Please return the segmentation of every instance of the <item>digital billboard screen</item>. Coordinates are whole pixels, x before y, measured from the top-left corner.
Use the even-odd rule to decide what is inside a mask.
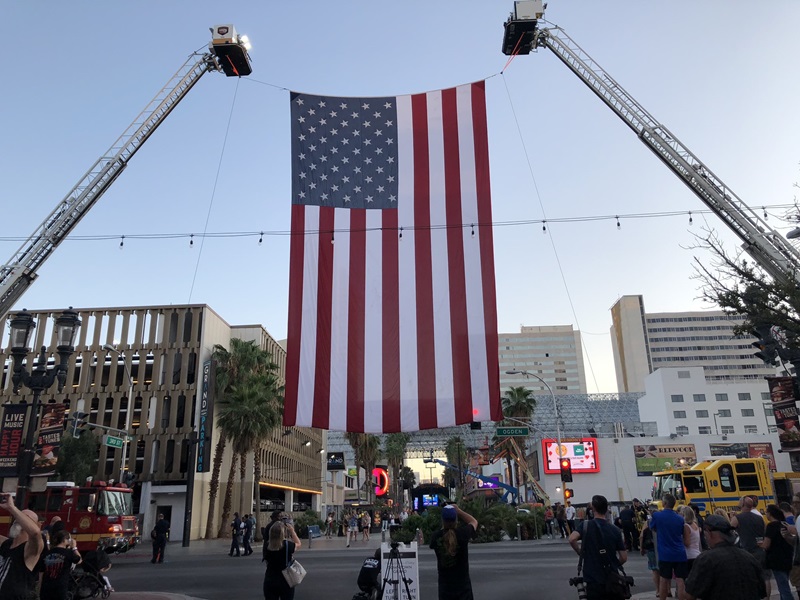
[[[555,439],[542,439],[544,472],[548,474],[560,474],[559,459],[564,458],[570,459],[573,473],[596,473],[600,471],[599,458],[597,447],[597,440],[593,438],[562,440],[560,450]]]

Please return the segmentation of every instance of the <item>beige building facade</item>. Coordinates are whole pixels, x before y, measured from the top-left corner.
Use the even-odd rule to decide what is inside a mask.
[[[261,325],[232,326],[205,304],[78,309],[82,324],[67,374],[67,384],[60,394],[55,385],[41,395],[41,404],[66,403],[68,412],[88,412],[90,423],[124,430],[129,419],[131,437],[125,471],[134,475],[134,506],[143,520],[143,531],[149,531],[159,511],[169,515],[172,526],[172,539],[182,538],[187,478],[195,468],[190,532],[192,540],[204,537],[208,515],[211,469],[220,434],[214,419],[213,381],[204,380],[203,373],[213,370],[209,361],[215,344],[228,347],[232,337],[252,341],[271,354],[283,378],[286,352]],[[287,510],[319,509],[322,489],[323,432],[311,429],[278,427],[260,449],[263,471],[260,483],[253,480],[253,452],[248,456],[244,479],[235,470],[231,512],[252,513],[256,497],[260,498],[262,508],[281,502]],[[27,364],[34,360],[33,350],[46,345],[51,362],[55,354],[53,319],[61,311],[32,311],[37,324]],[[3,406],[32,401],[32,392],[23,386],[18,394],[12,394],[10,349],[2,347],[0,355],[4,367],[0,384],[0,402]],[[95,476],[99,480],[119,479],[123,450],[101,446]],[[220,489],[213,517],[215,535],[219,525],[225,489],[230,475],[231,451],[227,443],[220,474]],[[188,439],[200,430],[201,414],[207,419],[206,435],[197,446],[198,459],[190,470]],[[14,491],[17,478],[6,477],[2,482],[3,491]],[[7,322],[1,322],[0,335],[4,346],[8,345]],[[207,413],[200,404],[204,393],[210,402]],[[43,488],[47,478],[36,478],[33,485]],[[95,429],[92,434],[102,436],[102,431]],[[116,351],[103,348],[112,345]]]

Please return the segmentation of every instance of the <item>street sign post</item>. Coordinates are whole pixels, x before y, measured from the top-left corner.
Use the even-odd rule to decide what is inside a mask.
[[[122,448],[124,442],[123,438],[112,436],[107,434],[103,436],[103,444],[109,447],[114,448]]]
[[[529,434],[529,427],[498,427],[496,430],[496,435],[499,437],[527,437]]]

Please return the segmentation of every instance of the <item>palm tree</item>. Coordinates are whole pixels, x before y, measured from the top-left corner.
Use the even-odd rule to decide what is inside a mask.
[[[392,474],[393,491],[392,495],[396,504],[400,503],[400,470],[403,465],[407,445],[411,437],[406,433],[392,433],[385,438],[384,447],[384,455]]]
[[[399,477],[403,490],[410,490],[416,486],[416,480],[414,472],[409,466],[404,466],[400,468]]]
[[[212,352],[212,359],[215,364],[215,392],[218,414],[222,413],[226,404],[230,403],[234,382],[240,382],[248,375],[274,373],[276,368],[269,354],[257,346],[255,342],[232,338],[230,342],[230,350],[220,345],[215,345]],[[215,447],[211,478],[209,486],[209,505],[205,536],[206,540],[212,538],[216,501],[219,489],[219,480],[222,463],[227,443],[232,437],[236,430],[227,430],[220,424],[219,429],[219,438]],[[232,468],[235,467],[235,456],[232,461]],[[224,513],[229,514],[230,504],[227,509]],[[235,475],[235,469],[230,473]]]
[[[468,458],[466,448],[463,439],[459,436],[452,436],[446,441],[445,451],[447,462],[456,465],[457,469],[447,468],[447,474],[455,483],[458,498],[462,497],[464,492],[464,481],[463,472],[466,467]]]
[[[357,480],[358,498],[361,499],[361,491],[360,468],[363,467],[365,471],[365,476],[369,482],[380,452],[380,438],[376,435],[354,432],[345,432],[345,438],[354,450],[357,476]],[[366,501],[370,501],[370,494],[375,492],[368,486]]]
[[[536,399],[531,390],[523,386],[510,387],[505,393],[502,399],[502,405],[503,413],[506,418],[523,419],[529,419],[532,415],[536,406]],[[511,458],[512,454],[511,449],[514,447],[509,442],[508,437],[501,441],[501,445],[505,445],[507,449],[506,459],[509,476],[509,482],[513,487],[514,483],[514,471]],[[517,480],[519,477],[519,461],[521,457],[515,456],[517,463]],[[513,425],[514,421],[509,420],[508,424]]]
[[[261,444],[280,423],[282,415],[282,407],[273,376],[260,374],[245,376],[242,383],[231,387],[230,401],[223,405],[219,415],[219,425],[221,429],[231,432],[230,439],[234,455],[227,483],[219,536],[225,535],[227,528],[227,523],[230,513],[236,463],[238,457],[240,468],[240,482],[246,478],[247,455],[253,450],[258,458]],[[255,477],[257,486],[260,479],[260,461],[257,457],[258,469]],[[260,513],[260,500],[256,507],[257,520]],[[242,514],[250,510],[245,505],[241,509]],[[242,504],[246,503],[248,499],[242,498]]]

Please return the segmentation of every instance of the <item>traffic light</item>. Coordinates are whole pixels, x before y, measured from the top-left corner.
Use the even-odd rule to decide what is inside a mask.
[[[76,411],[72,413],[71,419],[73,427],[72,430],[72,436],[75,438],[79,438],[82,433],[87,430],[88,423],[88,419],[89,415],[87,413]]]
[[[561,482],[572,482],[573,480],[571,464],[571,459],[567,458],[560,459]]]
[[[573,498],[574,497],[574,493],[573,489],[569,488],[565,488],[564,492],[564,496],[565,500],[569,500]]]
[[[756,341],[750,344],[759,350],[754,355],[768,365],[778,365],[778,353],[779,345],[772,335],[770,326],[766,325],[760,325],[749,332],[755,337]]]

